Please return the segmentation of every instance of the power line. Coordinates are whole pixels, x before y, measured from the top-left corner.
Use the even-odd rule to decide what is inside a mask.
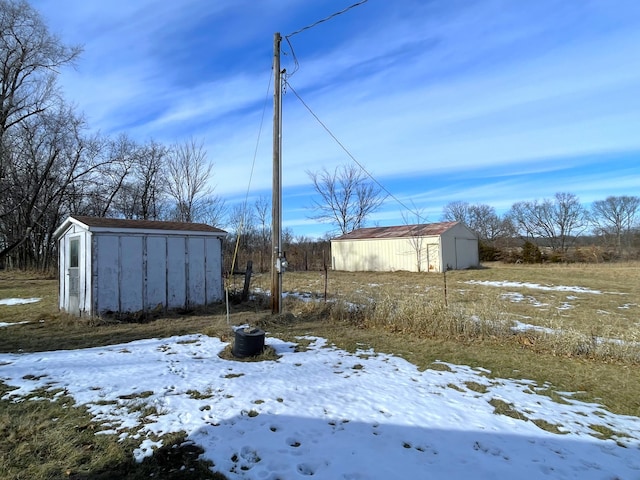
[[[289,45],[294,63],[294,67],[293,71],[287,74],[290,77],[299,69],[299,64],[292,44],[289,38],[302,32],[312,28],[320,24],[328,21],[335,17],[340,15],[350,10],[367,2],[369,0],[362,0],[360,1],[332,14],[327,17],[317,21],[294,32],[284,36],[284,38],[288,45]]]
[[[236,246],[232,260],[232,266],[231,271],[233,272],[237,255],[239,241],[242,234],[246,220],[248,199],[251,188],[251,185],[255,167],[260,141],[261,135],[263,128],[265,115],[268,103],[270,88],[271,90],[271,75],[269,75],[268,84],[258,132],[254,152],[247,188],[244,201],[242,205],[242,215],[236,240]]]
[[[369,0],[362,0],[354,4],[323,19],[317,21],[311,24],[296,31],[285,36],[286,40],[287,39],[306,30],[310,29],[339,15],[340,15],[350,10],[367,2]]]
[[[406,205],[394,195],[365,168],[350,152],[312,110],[304,101],[290,83],[286,81],[286,84],[302,104],[323,128],[353,161],[359,166],[361,170],[389,196],[405,209],[420,218],[420,213],[413,210]]]

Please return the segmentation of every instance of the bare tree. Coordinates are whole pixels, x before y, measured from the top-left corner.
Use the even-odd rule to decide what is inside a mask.
[[[107,141],[106,156],[106,161],[99,172],[94,192],[99,198],[97,204],[99,208],[95,215],[102,217],[122,215],[126,218],[134,218],[132,211],[135,207],[133,200],[130,195],[129,181],[136,163],[139,145],[126,134],[121,134],[115,139]]]
[[[8,129],[34,115],[38,115],[58,102],[56,87],[56,76],[59,68],[73,62],[81,52],[81,48],[65,46],[55,35],[51,34],[38,13],[26,1],[0,0],[0,141]]]
[[[262,196],[256,200],[254,205],[257,224],[257,230],[259,245],[259,262],[260,271],[264,272],[266,268],[265,261],[271,257],[270,251],[271,235],[271,224],[270,219],[271,207],[270,203],[266,197]]]
[[[382,194],[382,190],[369,180],[362,170],[353,165],[339,166],[331,173],[325,168],[318,172],[306,171],[311,180],[316,193],[320,196],[320,200],[313,200],[312,209],[317,213],[312,218],[335,225],[343,235],[365,225],[367,217],[381,206],[385,198]]]
[[[416,268],[419,273],[423,271],[422,267],[425,247],[425,237],[421,233],[421,228],[411,228],[414,227],[418,227],[426,221],[426,217],[423,210],[417,209],[416,210],[414,205],[414,211],[409,213],[402,213],[402,217],[405,224],[409,228],[408,233],[408,239],[412,252],[415,256],[416,264]]]
[[[160,219],[162,212],[163,198],[165,194],[164,181],[164,164],[167,154],[167,148],[152,140],[145,145],[140,153],[136,171],[139,203],[140,207],[137,217],[141,219]]]
[[[3,245],[0,251],[0,259],[16,252],[23,267],[29,265],[46,268],[50,261],[54,245],[52,235],[62,216],[68,213],[69,195],[75,193],[74,185],[79,184],[99,166],[91,148],[91,143],[82,136],[84,122],[68,107],[61,106],[56,110],[29,117],[13,130],[10,136],[10,149],[5,150],[8,160],[5,180],[8,186],[3,192],[0,204],[0,235]]]
[[[201,222],[210,225],[219,227],[224,223],[224,219],[227,213],[227,208],[226,203],[223,198],[218,195],[210,194],[196,201],[193,217],[194,221]]]
[[[445,221],[455,221],[463,223],[471,228],[472,228],[471,221],[471,205],[467,202],[459,201],[455,201],[449,203],[443,207],[442,220]]]
[[[175,145],[169,152],[166,163],[166,177],[168,194],[175,204],[173,218],[178,221],[189,222],[200,220],[207,212],[211,213],[218,207],[223,208],[221,200],[216,202],[212,197],[213,189],[210,184],[212,165],[207,159],[207,155],[202,142],[198,142],[193,138],[182,143]]]
[[[579,235],[588,227],[588,212],[580,203],[578,197],[570,193],[556,193],[553,200],[547,199],[540,201],[536,200],[532,202],[518,202],[514,204],[509,212],[509,216],[520,233],[529,238],[539,238],[547,240],[554,251],[566,252],[575,239]]]
[[[44,116],[50,109],[66,110],[56,90],[56,75],[59,68],[73,62],[80,52],[79,48],[66,46],[58,38],[51,34],[38,13],[26,1],[0,0],[0,229],[0,261],[8,254],[29,241],[36,221],[42,221],[49,213],[41,210],[39,204],[52,191],[59,191],[53,185],[61,146],[59,142],[49,149],[48,154],[43,154],[46,123],[52,121],[55,137],[60,138],[59,118],[55,114]],[[72,129],[75,115],[70,121]],[[38,131],[29,132],[30,127]],[[32,155],[37,151],[37,159]]]
[[[114,184],[117,189],[113,189],[115,196],[113,203],[113,213],[117,216],[134,219],[160,219],[164,213],[166,191],[163,176],[167,148],[162,145],[150,140],[146,145],[131,143],[128,149],[123,147],[123,153],[128,153],[124,158],[120,158],[116,165],[129,167],[120,169],[122,181]]]
[[[239,266],[248,260],[252,260],[251,256],[253,251],[255,232],[256,229],[254,212],[248,209],[244,203],[238,203],[231,207],[227,216],[226,229],[230,232],[227,238],[225,256],[228,260],[227,268],[236,270]]]
[[[618,255],[622,255],[623,237],[627,240],[627,246],[630,246],[631,238],[631,234],[633,230],[638,224],[638,218],[640,215],[640,197],[634,196],[610,196],[605,199],[593,202],[591,210],[593,222],[597,233],[604,236],[605,238],[612,237]]]
[[[457,221],[462,222],[478,234],[480,240],[492,243],[496,240],[512,233],[512,229],[507,218],[500,218],[497,214],[494,207],[484,204],[470,204],[466,202],[456,201],[446,205],[443,209],[442,219],[445,221]]]

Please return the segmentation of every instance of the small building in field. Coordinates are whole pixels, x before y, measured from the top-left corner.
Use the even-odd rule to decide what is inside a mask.
[[[132,220],[78,216],[69,216],[55,231],[59,252],[59,309],[81,316],[95,316],[107,313],[138,313],[158,309],[185,309],[221,301],[223,297],[222,264],[222,242],[227,232],[205,224],[140,220]]]
[[[446,269],[465,269],[479,266],[478,236],[461,222],[441,222],[439,223],[381,227],[361,228],[331,240],[332,269],[336,270],[349,271],[400,271],[423,272],[441,272]]]

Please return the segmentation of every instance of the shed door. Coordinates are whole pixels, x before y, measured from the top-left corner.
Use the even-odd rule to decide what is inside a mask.
[[[69,256],[68,254],[69,262],[68,272],[69,286],[69,301],[68,312],[79,316],[79,292],[80,288],[79,281],[79,256],[80,238],[72,238],[69,242]]]

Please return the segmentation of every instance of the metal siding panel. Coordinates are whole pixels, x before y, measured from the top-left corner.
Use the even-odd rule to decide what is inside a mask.
[[[98,307],[98,288],[99,280],[97,267],[98,268],[99,249],[98,238],[96,235],[91,234],[90,238],[91,250],[91,257],[92,261],[91,266],[91,301],[89,314],[93,316],[100,314]]]
[[[136,312],[143,310],[143,238],[140,236],[120,236],[120,307],[122,312]]]
[[[186,281],[185,258],[185,237],[174,237],[170,236],[167,240],[167,306],[170,308],[184,308],[186,305]]]
[[[167,264],[166,249],[167,238],[162,236],[148,236],[146,239],[146,253],[147,257],[146,266],[146,296],[145,309],[152,309],[159,305],[165,306],[167,295],[166,289],[167,287]]]
[[[68,300],[67,291],[66,272],[67,274],[66,259],[67,238],[66,234],[59,238],[58,246],[59,252],[59,309],[67,310]]]
[[[351,257],[354,261],[354,263],[352,271],[361,271],[366,270],[370,268],[373,269],[374,267],[369,256],[369,250],[364,242],[360,242],[354,241],[352,244],[352,248],[353,254]]]
[[[393,240],[375,240],[366,242],[367,263],[372,271],[390,271],[393,267],[392,259],[395,255],[396,242]]]
[[[415,240],[412,238],[403,238],[399,239],[393,239],[393,250],[388,255],[388,259],[391,271],[398,271],[396,270],[416,272],[417,270],[417,252],[416,254],[417,247],[411,243]]]
[[[205,243],[203,238],[199,237],[187,237],[188,249],[188,289],[189,293],[188,297],[190,306],[199,306],[205,304]]]
[[[477,241],[466,238],[458,238],[456,244],[457,252],[458,269],[464,269],[479,266]]]
[[[92,233],[87,231],[85,234],[85,239],[84,244],[85,252],[84,257],[86,262],[84,267],[85,271],[84,286],[84,300],[83,305],[84,315],[93,316],[92,305],[93,263],[92,250]]]
[[[97,281],[95,286],[96,302],[96,312],[93,314],[99,314],[106,311],[118,311],[119,305],[119,260],[118,256],[119,246],[118,237],[110,235],[101,235],[96,237],[97,254],[95,256],[96,265],[94,267],[97,274]]]
[[[410,238],[394,238],[392,239],[344,241],[332,242],[331,247],[333,269],[348,271],[406,271],[417,272],[416,248],[411,243]],[[421,251],[423,264],[422,271],[440,271],[440,258],[439,237],[423,237]]]
[[[218,238],[206,238],[205,241],[206,254],[205,252],[206,260],[205,280],[206,284],[206,303],[216,302],[222,300],[223,293],[222,284],[222,270],[221,263],[222,259],[221,254],[221,240]]]
[[[456,269],[455,248],[455,237],[449,236],[445,237],[441,237],[441,257],[442,261],[441,268],[442,270],[452,268]]]
[[[92,281],[91,268],[92,264],[91,257],[91,237],[90,233],[86,231],[82,231],[80,245],[80,290],[79,307],[81,315],[91,315],[91,295],[90,290]]]
[[[352,243],[353,242],[348,242],[332,242],[331,246],[331,250],[332,260],[333,269],[339,271],[349,271],[349,265],[347,261],[348,257],[348,251]]]

